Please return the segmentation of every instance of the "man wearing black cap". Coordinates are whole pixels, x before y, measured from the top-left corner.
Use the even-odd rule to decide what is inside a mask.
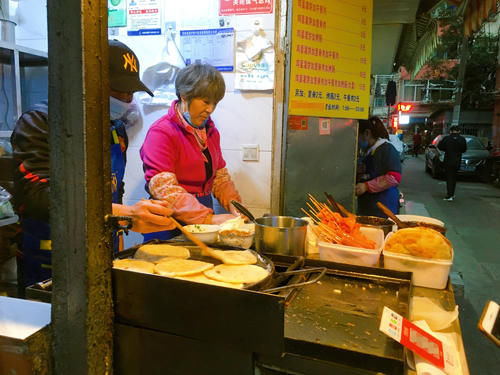
[[[49,218],[49,202],[50,180],[48,133],[49,129],[47,101],[37,105],[31,110],[23,114],[17,122],[11,137],[14,157],[17,163],[15,175],[15,206],[20,216],[23,229],[20,247],[23,251],[18,257],[18,279],[20,287],[28,286],[51,277],[51,248]],[[125,170],[128,139],[124,122],[120,120],[130,107],[134,92],[144,91],[153,96],[152,92],[139,80],[139,62],[134,52],[124,44],[116,40],[110,40],[109,47],[110,113],[112,190],[113,214],[133,217],[133,231],[144,233],[173,229],[174,226],[168,217],[172,214],[172,210],[164,206],[164,202],[144,200],[130,206],[122,205],[124,189],[123,179]],[[118,250],[119,237],[115,236],[114,250]]]
[[[449,201],[453,201],[455,197],[456,178],[456,174],[460,166],[461,158],[462,153],[466,152],[467,147],[465,138],[460,135],[458,126],[452,126],[450,129],[450,134],[446,136],[439,142],[438,147],[440,150],[445,152],[444,161],[447,186],[447,195],[443,200]]]

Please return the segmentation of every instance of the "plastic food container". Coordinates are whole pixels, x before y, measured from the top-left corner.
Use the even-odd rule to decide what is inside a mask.
[[[367,238],[373,241],[375,241],[376,245],[375,249],[369,249],[361,248],[329,243],[320,241],[318,243],[320,259],[334,262],[373,267],[377,265],[382,249],[384,242],[384,231],[381,229],[361,226],[360,231]]]
[[[212,244],[216,242],[218,237],[219,227],[218,225],[200,224],[192,224],[184,226],[184,228],[196,237],[203,242],[207,244]]]
[[[421,222],[438,225],[442,227],[446,226],[445,225],[442,221],[431,217],[412,215],[400,214],[402,215],[396,215],[397,218],[404,222]]]
[[[384,268],[402,271],[408,271],[413,273],[413,285],[418,286],[437,289],[445,289],[453,260],[454,253],[452,248],[452,259],[448,260],[438,259],[433,259],[417,257],[405,254],[395,253],[383,251],[384,263]],[[389,234],[386,239],[387,241],[391,234]]]
[[[226,231],[219,231],[219,243],[229,246],[233,247],[237,247],[246,249],[250,248],[253,242],[254,238],[255,227],[254,224],[245,224],[241,226],[241,229],[247,230],[250,232],[246,235],[243,235],[242,232],[237,230],[233,231],[230,230]]]

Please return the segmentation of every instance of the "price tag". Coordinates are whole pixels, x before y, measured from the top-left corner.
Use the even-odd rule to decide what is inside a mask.
[[[390,309],[388,307],[384,307],[379,330],[430,362],[442,370],[445,366],[445,361],[442,342],[436,338]]]

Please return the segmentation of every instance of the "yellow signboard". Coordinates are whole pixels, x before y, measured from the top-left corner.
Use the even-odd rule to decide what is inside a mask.
[[[373,0],[293,0],[292,17],[292,34],[289,107],[288,111],[289,115],[364,119],[368,118],[371,62]]]

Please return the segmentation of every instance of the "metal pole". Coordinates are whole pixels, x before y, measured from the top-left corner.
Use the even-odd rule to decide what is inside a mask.
[[[461,47],[460,54],[460,62],[458,75],[457,80],[457,91],[455,97],[455,102],[453,111],[451,124],[452,126],[459,125],[460,119],[461,104],[464,82],[467,59],[468,45],[468,37],[464,34]],[[444,132],[447,129],[443,129]]]
[[[287,84],[285,78],[286,61],[288,52],[289,44],[287,33],[287,24],[286,20],[287,8],[287,1],[281,0],[275,0],[275,33],[274,37],[275,51],[275,85],[273,93],[273,129],[271,187],[270,208],[272,214],[277,215],[281,215],[284,201],[283,199],[284,187],[282,183],[284,174],[284,161],[286,153],[286,129],[284,125],[286,122],[285,112],[286,114],[285,87]]]
[[[498,48],[497,57],[496,81],[495,92],[495,98],[493,119],[492,130],[492,142],[494,147],[493,152],[495,155],[500,154],[500,48]],[[500,44],[500,27],[498,32],[499,46]]]
[[[112,374],[113,316],[111,286],[111,242],[106,229],[104,218],[111,210],[110,161],[108,54],[107,41],[107,2],[103,0],[82,0],[78,1],[52,0],[47,2],[48,16],[49,72],[49,106],[51,177],[51,234],[53,246],[52,262],[53,268],[53,289],[52,312],[54,364],[55,374]]]

